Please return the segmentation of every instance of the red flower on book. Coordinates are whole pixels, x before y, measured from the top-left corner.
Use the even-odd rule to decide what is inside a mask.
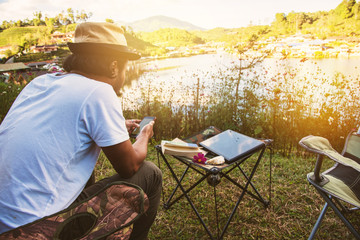
[[[202,164],[206,164],[205,163],[207,160],[204,155],[205,154],[199,153],[193,157],[193,162]]]

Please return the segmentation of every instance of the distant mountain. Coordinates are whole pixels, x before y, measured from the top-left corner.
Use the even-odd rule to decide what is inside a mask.
[[[206,29],[196,26],[190,23],[173,18],[165,16],[154,16],[148,18],[130,23],[122,23],[120,24],[125,25],[130,27],[136,32],[141,31],[146,32],[150,32],[158,30],[162,28],[177,28],[186,30],[190,31],[191,30],[206,30]]]

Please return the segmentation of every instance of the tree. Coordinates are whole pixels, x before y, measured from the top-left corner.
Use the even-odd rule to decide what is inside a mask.
[[[283,13],[276,13],[275,17],[275,21],[272,24],[273,28],[277,31],[281,33],[285,32],[286,31],[287,21],[286,15]]]
[[[5,20],[2,22],[1,28],[4,29],[8,29],[9,27],[9,22]]]
[[[28,51],[33,44],[35,44],[34,38],[33,38],[32,34],[28,33],[21,37],[21,39],[20,43],[21,49],[23,51]],[[22,52],[20,53],[22,54]]]
[[[23,20],[23,26],[31,26],[31,20],[30,20],[27,18]]]
[[[114,20],[107,18],[104,20],[109,23],[114,23]]]
[[[360,20],[360,3],[357,3],[353,6],[352,11],[354,15],[355,20]]]
[[[68,19],[70,22],[71,23],[75,23],[75,17],[74,12],[72,8],[68,8],[67,11]]]
[[[303,12],[301,12],[297,14],[297,30],[302,29],[302,25],[307,22],[310,22],[311,21],[309,16],[305,13]]]
[[[245,79],[243,76],[245,70],[249,70],[253,69],[256,65],[262,62],[265,58],[269,56],[270,50],[260,51],[261,46],[258,45],[257,42],[260,38],[260,36],[265,35],[268,31],[265,29],[261,29],[257,34],[253,34],[244,42],[238,44],[235,48],[238,54],[238,65],[233,68],[234,71],[237,71],[237,77],[232,79],[235,83],[235,89],[233,107],[233,120],[235,124],[240,120],[242,123],[242,127],[246,129],[247,123],[246,122],[248,118],[245,115],[251,114],[251,105],[254,105],[254,102],[258,101],[253,93],[253,89],[249,89],[259,83],[254,82],[254,79]],[[243,96],[240,96],[240,86],[244,86],[244,89],[242,89]],[[259,54],[254,54],[255,46]]]
[[[40,25],[40,21],[39,20],[34,18],[32,21],[33,25],[35,26],[39,26]]]
[[[76,17],[77,21],[84,22],[86,22],[90,17],[91,19],[92,14],[91,12],[87,13],[83,10],[80,11],[82,12],[77,11],[77,13]]]
[[[41,23],[42,14],[41,11],[37,11],[39,12],[35,12],[33,13],[34,17],[33,22],[34,26],[39,26]]]
[[[23,22],[20,20],[19,19],[16,23],[17,28],[18,27],[22,27],[23,26]]]
[[[8,58],[13,55],[12,51],[9,49],[5,50],[5,54],[4,52],[6,58]]]
[[[286,15],[283,13],[276,13],[275,16],[275,22],[273,23],[277,24],[281,24],[287,21]]]
[[[289,24],[289,29],[291,33],[295,33],[298,28],[298,21],[297,16],[298,14],[293,11],[291,12],[287,15],[287,21]]]
[[[356,0],[343,0],[335,9],[335,13],[340,16],[344,19],[346,19],[351,18],[354,14],[352,10],[353,6],[356,4]]]
[[[45,23],[47,27],[53,28],[56,21],[55,18],[51,18],[45,17]]]
[[[59,23],[59,24],[63,25],[67,25],[71,22],[70,21],[67,17],[64,11],[63,11],[56,16],[56,17]]]

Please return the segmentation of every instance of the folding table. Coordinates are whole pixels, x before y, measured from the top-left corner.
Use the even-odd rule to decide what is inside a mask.
[[[185,197],[197,216],[202,225],[211,239],[222,239],[241,201],[243,200],[245,193],[262,203],[266,207],[270,204],[271,198],[271,158],[272,154],[270,154],[269,173],[269,191],[267,199],[264,199],[256,188],[254,183],[251,182],[265,151],[272,142],[271,138],[270,139],[262,140],[264,143],[263,147],[247,154],[243,157],[229,164],[225,163],[221,165],[207,165],[193,162],[192,159],[184,157],[168,155],[165,156],[162,152],[160,145],[155,146],[158,153],[158,163],[160,168],[160,155],[176,183],[176,185],[173,190],[168,199],[164,204],[164,209],[169,209],[174,204],[184,197]],[[189,196],[189,192],[191,191],[205,180],[207,180],[208,184],[214,188],[214,199],[216,218],[217,236],[214,236],[205,222]],[[226,178],[240,190],[240,195],[227,220],[227,221],[220,234],[218,214],[218,208],[216,196],[216,187],[220,182],[222,178]],[[200,133],[183,140],[189,142],[198,143],[222,131],[214,127],[210,127]],[[189,187],[185,189],[182,183],[184,179],[191,170],[199,173],[199,179]],[[174,171],[174,167],[170,164],[169,160],[172,156],[176,160],[185,165],[185,169],[180,178],[177,175]],[[254,154],[258,154],[257,159],[253,165],[250,174],[246,174],[241,165]],[[240,184],[228,174],[237,169],[245,180],[245,185]],[[175,194],[179,188],[182,193],[175,198]],[[216,156],[213,153],[212,156]]]

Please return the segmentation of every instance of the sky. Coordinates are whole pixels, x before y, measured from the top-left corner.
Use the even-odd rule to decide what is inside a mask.
[[[66,9],[71,8],[75,11],[81,11],[90,12],[94,15],[87,21],[104,21],[108,18],[118,22],[132,22],[154,16],[161,15],[175,18],[179,20],[188,22],[197,26],[207,29],[212,29],[217,27],[232,28],[247,26],[251,23],[254,25],[265,24],[270,24],[275,18],[275,13],[305,12],[328,11],[337,7],[343,0],[239,0],[80,0],[0,0],[0,22],[7,20],[15,20],[34,19],[34,12],[41,12],[43,16],[54,17]]]

